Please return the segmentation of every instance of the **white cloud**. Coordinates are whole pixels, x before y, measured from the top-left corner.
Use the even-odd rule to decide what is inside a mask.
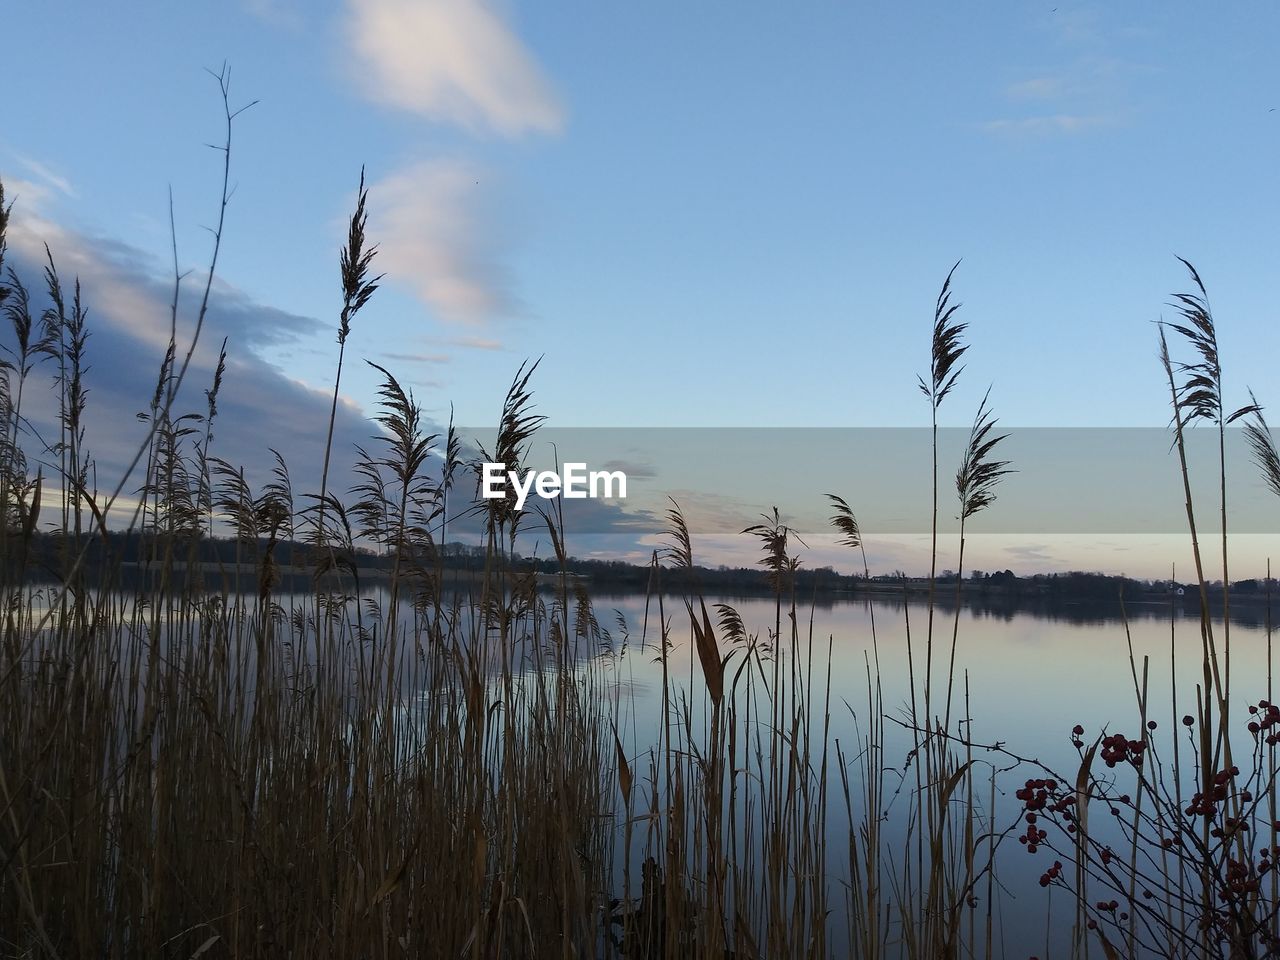
[[[67,197],[76,198],[77,193],[69,180],[38,160],[15,152],[10,151],[10,155],[23,167],[38,180],[40,185],[53,188]]]
[[[151,321],[165,316],[164,302],[152,300],[144,287],[133,283],[112,268],[105,258],[98,256],[87,239],[42,216],[39,207],[46,197],[26,194],[26,202],[17,212],[9,232],[9,242],[12,253],[34,266],[46,264],[46,247],[52,253],[57,271],[64,284],[69,286],[77,278],[94,293],[91,309],[96,313],[103,312],[141,342],[161,351],[167,347],[169,331],[167,323]],[[43,284],[28,277],[28,284],[36,291],[43,290]]]
[[[451,338],[439,341],[448,345],[470,349],[489,350],[502,350],[502,343],[496,339],[476,336],[463,337]]]
[[[370,234],[380,246],[377,266],[391,278],[409,285],[440,319],[454,323],[479,324],[519,312],[518,304],[510,292],[508,280],[497,255],[504,243],[499,223],[489,209],[483,183],[487,178],[480,169],[461,161],[426,161],[404,169],[370,187]]]
[[[6,207],[12,205],[18,209],[32,210],[50,205],[55,199],[53,191],[43,184],[16,176],[4,170],[0,170],[0,182],[4,189],[4,202]]]
[[[244,8],[253,16],[265,23],[275,26],[290,29],[299,29],[306,23],[302,12],[293,0],[242,0]]]
[[[987,121],[981,125],[983,130],[996,134],[1028,135],[1081,134],[1114,124],[1116,119],[1105,115],[1059,114]]]
[[[47,241],[66,291],[78,280],[88,312],[87,381],[89,397],[86,419],[88,441],[103,488],[115,485],[146,436],[147,426],[134,418],[148,407],[169,338],[172,280],[146,254],[119,241],[83,235],[46,217],[24,190],[25,199],[13,210],[6,266],[12,266],[31,291],[33,314],[38,315],[47,302],[42,275]],[[299,491],[317,486],[331,394],[297,382],[261,357],[258,349],[286,343],[315,332],[317,322],[256,301],[225,282],[215,281],[201,338],[194,353],[175,414],[202,411],[223,337],[228,338],[229,363],[214,429],[213,453],[245,468],[255,485],[267,477],[271,466],[267,445],[278,448],[294,471]],[[365,442],[372,429],[356,406],[344,399],[338,407],[332,476],[343,478],[336,489],[345,489],[356,442]],[[31,387],[24,395],[24,417],[44,436],[56,436],[55,392]],[[194,318],[201,289],[192,277],[179,304],[179,349],[184,354],[194,332]],[[34,384],[49,378],[51,367],[39,363],[32,375]],[[41,456],[39,442],[26,444],[33,463]],[[268,437],[261,428],[265,410],[272,420]],[[126,491],[137,488],[136,474],[126,485]]]
[[[352,45],[362,64],[361,79],[367,94],[377,102],[476,130],[487,130],[514,137],[528,132],[558,132],[563,124],[563,110],[548,80],[506,23],[485,0],[350,0]]]
[[[450,355],[439,353],[428,353],[394,352],[388,351],[381,353],[381,357],[390,360],[408,363],[421,364],[441,364],[451,362]]]
[[[1064,95],[1068,90],[1067,80],[1059,76],[1040,76],[1026,79],[1010,84],[1005,92],[1011,100],[1040,100],[1055,99]]]
[[[17,210],[8,235],[11,252],[33,266],[46,263],[46,247],[52,253],[59,276],[68,289],[79,278],[95,318],[105,318],[119,331],[162,354],[169,342],[173,277],[153,272],[155,265],[149,257],[127,244],[104,237],[87,237],[43,215],[38,203],[24,202]],[[289,343],[315,329],[316,321],[252,301],[246,294],[215,276],[211,291],[210,310],[223,332],[233,336],[239,346],[254,350]],[[179,345],[194,332],[194,317],[203,291],[207,267],[198,267],[181,283],[178,328]],[[216,362],[219,341],[211,336],[203,336],[192,362],[212,367]]]

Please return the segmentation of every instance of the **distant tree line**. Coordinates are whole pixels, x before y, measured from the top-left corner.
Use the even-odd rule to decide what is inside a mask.
[[[100,574],[121,568],[144,569],[163,558],[166,549],[173,549],[173,559],[193,569],[259,565],[267,551],[268,541],[183,536],[168,544],[161,534],[122,531],[73,543],[71,536],[56,532],[38,532],[33,539],[26,568],[29,578],[50,579],[70,550],[85,549],[85,574]],[[998,571],[973,570],[965,576],[961,594],[969,601],[985,601],[997,608],[1010,604],[1069,602],[1105,603],[1154,601],[1192,594],[1195,588],[1169,580],[1147,580],[1095,572],[1076,571],[1019,576],[1008,569]],[[676,592],[688,587],[729,595],[770,595],[775,590],[763,566],[699,566],[683,569],[611,559],[568,558],[563,567],[554,557],[528,557],[516,553],[510,558],[521,568],[552,579],[566,573],[602,588],[623,592],[642,591],[658,586]],[[928,578],[909,576],[901,571],[871,576],[840,573],[831,566],[808,568],[802,565],[788,575],[783,587],[799,599],[818,595],[917,596],[928,591]],[[431,562],[448,571],[481,571],[486,551],[483,544],[450,542],[440,547]],[[303,576],[316,563],[313,546],[287,539],[271,545],[272,562],[286,576]],[[357,547],[353,558],[359,570],[373,577],[391,570],[394,555]],[[1232,584],[1232,594],[1246,600],[1263,600],[1275,590],[1277,580],[1245,579]],[[946,569],[937,577],[938,597],[943,604],[954,598],[957,573]],[[1222,584],[1209,584],[1210,599],[1221,600]]]

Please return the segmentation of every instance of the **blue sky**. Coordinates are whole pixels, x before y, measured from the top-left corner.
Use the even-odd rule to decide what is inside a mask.
[[[299,448],[332,374],[339,295],[336,258],[362,164],[370,186],[371,230],[388,280],[353,328],[349,351],[391,367],[438,419],[454,404],[459,423],[492,424],[506,385],[523,358],[546,354],[534,382],[540,410],[559,426],[923,426],[929,412],[914,383],[926,367],[933,298],[952,262],[972,346],[961,386],[943,410],[945,423],[967,425],[987,385],[1001,422],[1018,426],[1162,426],[1168,419],[1152,325],[1187,279],[1174,254],[1192,259],[1207,282],[1218,322],[1230,403],[1252,385],[1263,403],[1280,404],[1271,372],[1280,342],[1276,270],[1280,142],[1280,11],[1269,5],[1014,3],[963,5],[721,3],[483,3],[476,0],[244,0],[238,3],[26,4],[4,14],[12,104],[0,135],[0,175],[17,203],[11,247],[32,263],[46,240],[67,271],[81,273],[109,364],[98,365],[99,403],[147,393],[155,370],[146,330],[166,330],[161,293],[169,274],[168,190],[172,186],[183,267],[204,263],[218,187],[221,105],[206,69],[231,64],[233,106],[259,100],[235,122],[232,199],[218,281],[229,308],[219,313],[245,396],[295,411],[288,432]],[[344,383],[348,435],[359,438],[376,389],[373,374],[352,363]],[[222,434],[247,459],[260,436],[225,419]],[[1049,550],[1040,566],[1087,564]]]

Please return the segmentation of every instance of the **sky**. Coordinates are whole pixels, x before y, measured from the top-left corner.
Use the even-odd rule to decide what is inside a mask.
[[[944,426],[966,428],[986,390],[1001,425],[1022,428],[1165,428],[1170,416],[1153,326],[1190,282],[1177,256],[1192,260],[1206,282],[1217,321],[1229,403],[1280,404],[1276,382],[1280,127],[1280,9],[1264,4],[1004,2],[978,5],[719,2],[622,4],[462,0],[238,0],[229,3],[12,4],[3,12],[10,102],[0,134],[0,177],[14,206],[9,265],[33,275],[48,245],[62,274],[81,278],[90,312],[90,402],[100,487],[110,488],[145,430],[133,416],[146,405],[167,336],[176,239],[187,334],[218,204],[225,119],[214,73],[229,65],[233,124],[230,202],[210,313],[185,389],[190,409],[199,409],[223,335],[231,358],[214,451],[263,477],[270,446],[287,457],[299,487],[315,487],[341,303],[337,260],[363,168],[369,190],[369,231],[385,281],[351,330],[338,427],[340,469],[370,433],[379,375],[359,358],[391,368],[435,421],[492,427],[519,364],[542,357],[531,386],[550,425],[573,428],[923,428],[930,415],[915,378],[926,371],[935,297],[950,267],[970,349],[959,385],[940,411]],[[1169,538],[988,534],[973,523],[975,564],[1024,571],[1083,568],[1161,577],[1187,554]],[[767,506],[761,493],[704,543],[707,562],[736,561],[749,546],[727,528]],[[921,537],[888,537],[867,547],[884,569],[921,570]],[[577,551],[642,556],[650,538],[622,535]],[[1274,536],[1241,539],[1247,569],[1258,574]],[[1125,473],[1099,464],[1099,500]],[[716,489],[683,490],[688,501],[715,502]],[[822,472],[822,463],[796,461],[796,473]],[[812,563],[836,557],[817,543]]]

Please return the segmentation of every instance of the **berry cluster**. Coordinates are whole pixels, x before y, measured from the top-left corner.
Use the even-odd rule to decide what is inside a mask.
[[[1058,784],[1055,779],[1026,779],[1024,787],[1015,791],[1015,797],[1023,802],[1026,810],[1031,812],[1064,809],[1059,807],[1061,801],[1058,792]]]
[[[1152,791],[1158,810],[1121,827],[1134,841],[1134,857],[1144,842],[1157,851],[1171,851],[1209,876],[1211,906],[1194,919],[1201,929],[1224,942],[1257,944],[1263,950],[1248,955],[1280,959],[1280,942],[1272,926],[1278,912],[1271,886],[1280,872],[1280,823],[1261,816],[1261,804],[1274,786],[1257,768],[1246,774],[1229,763],[1197,778],[1198,791],[1178,805]],[[1126,808],[1134,811],[1134,799],[1119,788],[1125,765],[1134,769],[1141,787],[1149,776],[1163,776],[1155,746],[1147,739],[1158,723],[1148,720],[1137,739],[1103,730],[1088,748],[1085,725],[1077,724],[1070,731],[1071,744],[1080,752],[1082,777],[1089,776],[1088,794],[1082,783],[1078,800],[1103,804],[1118,818]],[[1025,824],[1017,838],[1030,854],[1047,845],[1051,855],[1059,849],[1048,839],[1049,822],[1079,839],[1077,788],[1063,779],[1029,778],[1014,794],[1022,805]],[[1090,930],[1128,922],[1136,913],[1163,925],[1157,902],[1170,896],[1172,891],[1147,883],[1134,887],[1133,900],[1084,900]],[[1126,854],[1096,841],[1076,850],[1077,862],[1067,861],[1082,874],[1082,882],[1103,882],[1118,893],[1133,865]],[[1280,701],[1260,700],[1248,707],[1248,731],[1253,736],[1255,762],[1263,755],[1262,746],[1280,746]],[[1039,876],[1040,887],[1065,886],[1063,861],[1056,861]],[[1184,729],[1194,731],[1199,721],[1190,714],[1180,718]],[[1202,829],[1217,842],[1205,846],[1197,839]],[[1095,780],[1100,766],[1122,769]],[[1192,933],[1169,927],[1175,938]],[[1089,765],[1095,750],[1098,763],[1090,774]],[[1144,878],[1139,874],[1127,878],[1132,883]],[[1153,833],[1140,832],[1144,823]],[[1273,831],[1265,844],[1258,842]]]
[[[1109,901],[1098,901],[1095,905],[1096,909],[1102,913],[1108,913],[1115,917],[1121,921],[1127,921],[1129,918],[1129,913],[1122,911],[1118,912],[1120,903],[1113,899]],[[1091,917],[1087,924],[1088,928],[1092,930],[1097,928],[1097,921]]]
[[[1019,835],[1019,842],[1026,847],[1029,853],[1037,853],[1038,845],[1046,839],[1048,833],[1036,826],[1036,813],[1026,813],[1027,829],[1024,834]]]
[[[1100,745],[1101,749],[1100,756],[1108,768],[1114,768],[1117,764],[1127,761],[1135,767],[1142,767],[1146,744],[1141,741],[1129,740],[1123,734],[1117,733],[1103,738]]]
[[[1219,897],[1224,901],[1230,901],[1243,898],[1259,890],[1259,875],[1248,861],[1240,861],[1233,858],[1228,858],[1225,873],[1225,889],[1219,891]]]
[[[1228,795],[1229,784],[1240,772],[1238,767],[1233,767],[1221,770],[1213,775],[1209,788],[1195,794],[1186,810],[1187,816],[1200,816],[1211,817],[1215,815],[1219,803],[1225,801]]]
[[[1280,706],[1264,699],[1259,701],[1257,705],[1250,705],[1248,709],[1249,714],[1257,718],[1248,723],[1248,731],[1256,736],[1265,733],[1264,741],[1267,745],[1272,746],[1280,742]]]
[[[1024,803],[1027,831],[1019,836],[1019,842],[1024,845],[1029,853],[1035,853],[1048,834],[1037,826],[1039,812],[1061,814],[1069,823],[1067,832],[1075,832],[1071,810],[1077,799],[1072,792],[1060,792],[1058,781],[1052,779],[1039,778],[1026,780],[1024,786],[1015,791],[1015,797]]]
[[[1261,847],[1258,852],[1257,874],[1261,878],[1277,868],[1277,859],[1280,859],[1280,844],[1273,847]]]
[[[1063,868],[1063,864],[1059,861],[1055,860],[1054,864],[1044,873],[1040,877],[1039,882],[1040,886],[1046,887],[1060,878]]]

